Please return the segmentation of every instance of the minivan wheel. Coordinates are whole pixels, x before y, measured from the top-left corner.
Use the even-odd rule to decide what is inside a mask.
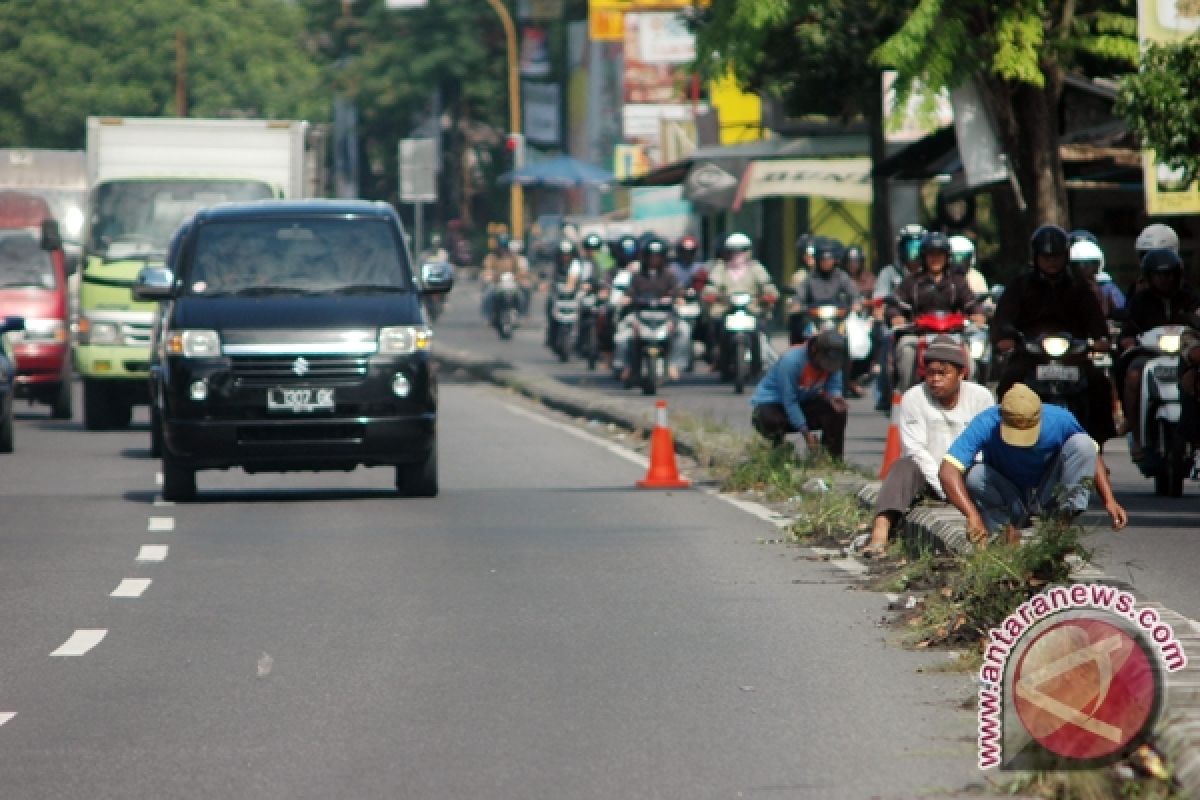
[[[163,475],[162,494],[164,500],[171,502],[190,502],[195,499],[196,491],[195,470],[181,463],[168,454],[164,453],[162,459],[162,471]]]
[[[14,426],[10,400],[6,403],[0,402],[0,453],[12,453],[14,450]]]
[[[161,424],[161,418],[155,406],[151,404],[151,410],[150,429],[151,437],[150,454],[152,458],[157,458],[161,457],[163,452],[162,441],[163,438]]]
[[[132,412],[132,405],[120,387],[114,387],[103,381],[84,381],[84,407],[83,418],[85,430],[93,431],[129,428]]]
[[[438,493],[437,449],[435,445],[425,460],[416,464],[396,466],[396,487],[401,496],[412,497],[436,497]]]

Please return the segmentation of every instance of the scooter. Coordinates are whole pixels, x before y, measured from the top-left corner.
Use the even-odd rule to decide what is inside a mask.
[[[1089,340],[1076,338],[1065,332],[1044,333],[1031,339],[1018,334],[1018,346],[1035,358],[1033,371],[1023,377],[1023,382],[1045,402],[1068,408],[1083,428],[1088,429],[1090,420],[1089,408],[1088,375],[1083,366],[1088,360],[1092,345]]]
[[[754,299],[750,293],[736,292],[729,296],[729,308],[722,319],[721,370],[722,377],[732,380],[735,394],[743,394],[747,381],[761,370],[762,354],[759,338],[759,318],[749,309]]]
[[[585,284],[582,289],[578,298],[579,308],[577,327],[577,350],[580,356],[586,360],[588,370],[594,370],[599,356],[599,343],[598,318],[601,306],[601,301],[592,284]]]
[[[637,303],[631,312],[633,345],[630,350],[633,362],[630,366],[630,378],[625,388],[632,388],[635,381],[641,386],[644,395],[654,395],[666,379],[670,341],[676,323],[673,303],[669,301],[645,301]]]
[[[508,271],[501,274],[492,290],[490,323],[495,329],[501,339],[511,339],[516,326],[520,308],[520,289],[514,275]]]
[[[1153,478],[1156,495],[1174,497],[1182,496],[1185,478],[1192,472],[1193,453],[1191,444],[1180,434],[1181,396],[1179,385],[1181,361],[1180,351],[1182,334],[1188,329],[1179,325],[1165,325],[1148,330],[1138,337],[1138,348],[1151,354],[1143,366],[1140,381],[1140,418],[1137,422],[1145,457],[1135,463],[1144,476]]]
[[[579,317],[579,303],[574,291],[569,291],[565,283],[557,283],[554,288],[555,293],[551,307],[550,323],[554,328],[551,335],[551,346],[561,362],[567,362],[570,355],[572,337]]]
[[[685,371],[690,372],[694,371],[697,345],[703,349],[700,355],[702,359],[707,359],[707,345],[704,332],[701,323],[703,309],[695,288],[688,288],[684,294],[684,302],[676,308],[679,319],[688,325],[691,332],[691,339],[688,351]]]
[[[916,354],[911,375],[899,375],[899,364],[893,353],[893,361],[896,365],[893,386],[902,393],[923,380],[925,373],[925,352],[936,337],[943,335],[949,335],[965,348],[969,349],[967,333],[970,322],[962,312],[931,311],[917,314],[911,323],[893,328],[893,347],[898,347],[904,337],[916,337]],[[969,369],[967,377],[971,377]]]

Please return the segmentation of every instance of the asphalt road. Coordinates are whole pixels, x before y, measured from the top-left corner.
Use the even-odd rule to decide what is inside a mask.
[[[1183,498],[1164,498],[1154,495],[1152,481],[1142,477],[1130,460],[1124,440],[1112,440],[1105,447],[1115,493],[1130,514],[1130,526],[1118,535],[1109,530],[1108,517],[1093,498],[1093,511],[1085,518],[1093,532],[1086,544],[1094,550],[1094,561],[1111,575],[1132,583],[1143,595],[1194,619],[1200,619],[1200,585],[1193,571],[1200,562],[1200,485],[1188,480]],[[542,343],[544,297],[533,302],[533,316],[511,341],[502,341],[485,325],[478,311],[478,283],[461,282],[452,293],[448,311],[437,323],[437,337],[452,346],[506,360],[521,368],[552,376],[566,384],[637,402],[641,395],[623,389],[605,373],[589,373],[578,359],[562,365]],[[678,384],[666,386],[661,394],[673,409],[718,420],[739,429],[749,431],[749,386],[745,396],[734,395],[731,386],[704,372],[684,376]],[[880,464],[887,431],[888,418],[874,411],[872,399],[851,400],[851,416],[847,434],[846,456],[850,460],[876,470]]]
[[[161,505],[145,427],[96,435],[36,412],[20,414],[16,454],[0,458],[0,609],[0,793],[12,798],[548,798],[911,797],[976,781],[970,680],[934,669],[946,654],[907,652],[886,641],[880,595],[851,590],[837,567],[758,540],[775,530],[765,522],[701,491],[645,492],[631,488],[645,468],[487,387],[443,385],[441,427],[442,496],[430,501],[393,497],[390,472],[245,476],[240,472],[200,474],[197,504]]]

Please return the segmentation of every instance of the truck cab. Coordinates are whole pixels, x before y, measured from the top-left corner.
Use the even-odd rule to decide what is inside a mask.
[[[54,419],[70,419],[72,415],[72,376],[69,341],[69,309],[67,275],[62,239],[51,209],[41,197],[21,192],[0,191],[0,316],[19,316],[25,318],[24,331],[9,334],[16,370],[14,388],[15,396],[48,405]]]

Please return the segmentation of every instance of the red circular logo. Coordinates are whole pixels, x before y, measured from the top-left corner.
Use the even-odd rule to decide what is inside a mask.
[[[1129,744],[1141,732],[1156,704],[1157,677],[1151,660],[1140,641],[1122,629],[1101,619],[1077,618],[1057,623],[1039,634],[1022,653],[1013,674],[1012,698],[1023,726],[1038,743],[1056,755],[1074,759],[1088,759],[1109,756]]]

